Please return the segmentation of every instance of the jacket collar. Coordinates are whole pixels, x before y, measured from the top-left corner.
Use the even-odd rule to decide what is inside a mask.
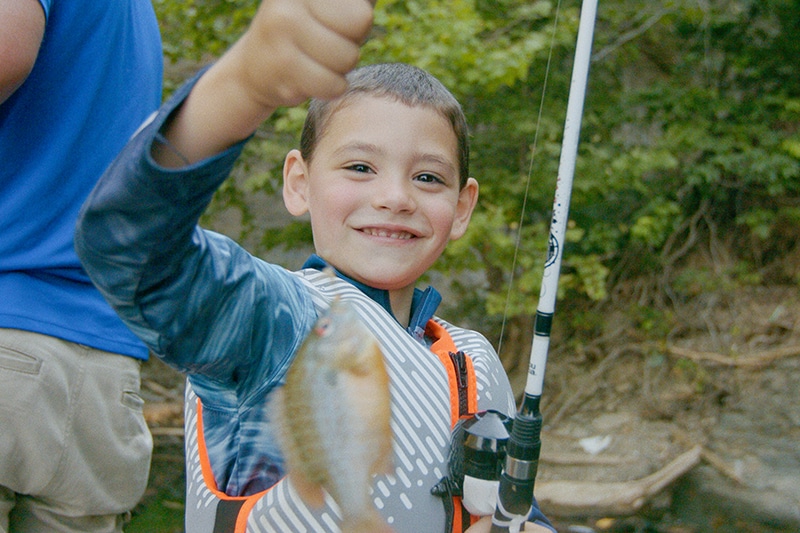
[[[430,286],[423,290],[415,288],[412,302],[411,315],[407,330],[418,342],[423,342],[426,324],[434,315],[442,299],[437,290]],[[356,287],[369,297],[379,304],[394,317],[391,307],[388,291],[372,287],[351,279],[329,265],[326,261],[316,254],[312,254],[302,267],[322,270],[328,267],[333,269],[337,277],[346,281]]]

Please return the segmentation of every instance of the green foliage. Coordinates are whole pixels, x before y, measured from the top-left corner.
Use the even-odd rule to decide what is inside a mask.
[[[191,61],[199,61],[218,56],[234,42],[244,31],[255,12],[258,5],[258,0],[152,0],[160,23],[165,57],[172,61],[186,60]]]
[[[261,243],[265,248],[270,249],[282,246],[288,249],[302,248],[312,243],[312,234],[310,225],[306,222],[300,221],[293,221],[280,228],[270,228],[263,231]]]
[[[677,227],[676,220],[681,214],[680,205],[676,202],[657,197],[644,207],[644,212],[638,215],[631,226],[630,233],[632,241],[639,241],[652,250],[658,249],[662,246]]]
[[[663,338],[668,334],[670,330],[674,325],[674,319],[669,311],[657,309],[649,306],[645,306],[636,304],[632,304],[628,311],[637,330],[650,337]]]
[[[723,2],[612,0],[600,3],[581,139],[559,295],[578,310],[607,300],[613,286],[641,276],[660,277],[682,295],[765,280],[771,264],[782,260],[800,244],[800,79],[799,3],[788,0],[727,0]],[[462,102],[472,128],[471,172],[481,183],[481,200],[466,237],[452,244],[435,267],[460,282],[460,273],[483,273],[480,287],[457,283],[467,302],[482,302],[489,322],[501,315],[528,318],[536,309],[547,240],[579,10],[577,2],[562,7],[554,30],[555,4],[544,0],[380,0],[376,11],[374,33],[363,48],[362,62],[404,61],[426,68],[443,81]],[[258,4],[255,0],[155,0],[164,31],[165,53],[172,59],[205,60],[220,53],[240,34]],[[276,190],[283,153],[296,143],[305,110],[299,108],[278,113],[250,144],[244,177],[219,193],[220,208],[236,206],[246,211],[251,192]],[[262,241],[265,246],[308,242],[311,234],[301,221],[282,230],[269,230]],[[714,264],[714,248],[725,247],[728,264]],[[643,321],[641,328],[656,332]]]
[[[137,513],[129,524],[125,528],[126,533],[151,533],[155,532],[166,533],[177,533],[183,531],[184,521],[184,511],[182,507],[171,508],[166,505],[170,501],[155,501],[140,509],[137,509]]]
[[[508,0],[496,3],[478,2],[471,0],[434,0],[430,1],[398,0],[385,0],[379,3],[375,18],[375,36],[366,43],[362,52],[365,62],[396,61],[411,63],[427,70],[436,76],[457,95],[471,94],[476,88],[491,92],[525,78],[534,56],[546,48],[547,42],[546,36],[541,30],[542,24],[547,22],[553,8],[549,1],[524,2]]]

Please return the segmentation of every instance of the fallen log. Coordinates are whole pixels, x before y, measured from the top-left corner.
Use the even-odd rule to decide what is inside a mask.
[[[760,368],[768,365],[782,358],[792,357],[800,355],[800,346],[794,345],[781,347],[763,351],[753,354],[734,357],[712,352],[708,352],[698,351],[673,345],[669,345],[665,347],[667,352],[670,356],[686,358],[698,362],[706,362],[725,366],[745,368]]]
[[[547,480],[537,481],[535,495],[543,510],[547,513],[557,516],[569,516],[584,515],[588,513],[602,516],[615,515],[627,515],[635,513],[648,501],[699,463],[702,452],[702,446],[696,446],[677,457],[658,471],[641,479],[619,482],[595,482],[589,481]]]
[[[183,422],[183,411],[184,407],[182,401],[167,401],[163,402],[146,402],[143,408],[144,417],[148,425],[152,428],[153,426],[176,425]]]

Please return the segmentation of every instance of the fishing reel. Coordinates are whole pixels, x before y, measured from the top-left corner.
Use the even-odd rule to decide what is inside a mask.
[[[454,513],[459,511],[454,506],[453,497],[461,497],[462,506],[473,516],[486,516],[494,514],[500,480],[506,453],[506,445],[512,430],[513,418],[494,410],[481,411],[459,421],[452,431],[448,460],[448,474],[431,490],[432,494],[443,497],[447,519],[444,530],[451,533]]]

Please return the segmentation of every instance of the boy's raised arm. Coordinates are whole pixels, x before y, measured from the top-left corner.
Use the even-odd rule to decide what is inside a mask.
[[[191,93],[163,132],[172,148],[156,143],[153,155],[158,164],[168,167],[179,167],[214,155],[249,136],[278,107],[296,105],[311,97],[334,98],[346,89],[345,75],[357,64],[360,46],[371,30],[374,0],[263,0],[247,31],[198,81]]]

